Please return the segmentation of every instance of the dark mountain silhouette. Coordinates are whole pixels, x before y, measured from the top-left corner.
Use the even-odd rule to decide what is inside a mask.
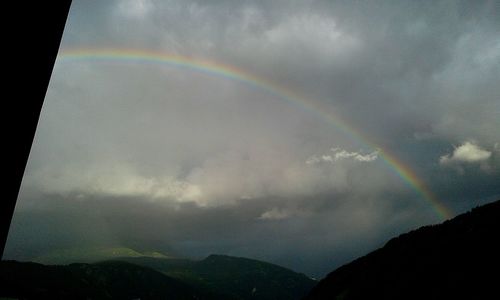
[[[130,248],[124,247],[81,247],[75,248],[54,250],[37,257],[32,258],[31,261],[47,265],[65,265],[73,263],[94,263],[109,260],[113,260],[131,257],[143,257],[166,258],[173,258],[173,256],[167,255],[156,251],[140,252]]]
[[[237,299],[287,300],[292,299],[299,299],[306,295],[317,282],[307,276],[273,264],[252,259],[222,255],[211,255],[200,261],[181,259],[168,259],[145,257],[128,257],[123,260],[155,269],[169,276],[205,290],[229,295]]]
[[[390,240],[385,246],[335,270],[317,284],[305,299],[340,299],[344,300],[361,299],[500,299],[500,290],[498,286],[500,259],[500,200],[477,208],[437,225],[425,226]]]
[[[425,226],[390,240],[385,246],[339,268],[318,283],[306,276],[276,265],[251,259],[221,255],[212,255],[202,260],[180,259],[158,253],[140,253],[128,248],[120,248],[60,252],[63,260],[72,260],[76,256],[91,260],[104,257],[109,260],[93,263],[74,263],[67,265],[44,265],[30,262],[0,261],[0,296],[21,299],[166,299],[303,299],[307,300],[322,299],[500,299],[500,291],[496,286],[500,264],[500,247],[498,242],[500,235],[500,200],[477,208],[440,224]],[[44,256],[44,259],[52,260],[53,256]]]
[[[164,256],[152,256],[140,255],[126,248],[121,249],[113,248],[111,251],[100,250],[96,256],[94,252],[82,257],[89,258],[100,257],[105,254],[114,253],[128,254],[128,256],[96,263],[74,263],[67,265],[46,265],[30,262],[4,261],[0,262],[0,297],[10,297],[26,299],[160,299],[242,299],[277,299],[299,299],[306,295],[317,282],[306,276],[276,265],[256,260],[222,255],[212,255],[200,261],[184,259],[168,258]],[[83,255],[71,250],[71,254]],[[68,254],[64,259],[70,259]]]
[[[18,299],[184,299],[231,299],[224,296],[202,291],[180,281],[169,277],[150,268],[139,266],[124,262],[112,261],[93,264],[83,264],[77,263],[64,266],[48,266],[29,262],[1,261],[0,266],[0,297],[8,297]]]

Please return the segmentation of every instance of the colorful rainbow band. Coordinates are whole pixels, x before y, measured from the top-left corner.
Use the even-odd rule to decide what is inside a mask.
[[[303,108],[315,114],[341,132],[361,144],[378,151],[382,161],[413,189],[425,199],[442,219],[449,219],[454,215],[446,206],[442,204],[432,192],[410,167],[401,161],[393,154],[372,142],[369,138],[348,124],[342,117],[323,107],[317,102],[312,101],[291,90],[275,84],[232,66],[218,62],[168,53],[143,50],[121,49],[63,49],[59,54],[57,60],[62,62],[86,60],[99,61],[113,61],[143,64],[162,64],[170,67],[185,68],[240,82],[263,91],[273,96],[299,105]]]

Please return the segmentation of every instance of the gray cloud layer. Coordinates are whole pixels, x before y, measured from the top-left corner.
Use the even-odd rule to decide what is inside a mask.
[[[440,220],[428,203],[395,173],[374,147],[339,130],[320,115],[336,113],[380,147],[395,155],[420,176],[444,204],[458,213],[499,196],[500,163],[498,150],[500,121],[500,37],[499,6],[493,1],[448,1],[426,2],[402,1],[356,2],[348,1],[73,1],[61,48],[136,48],[172,53],[224,63],[301,94],[324,110],[316,115],[300,106],[239,82],[190,70],[150,64],[110,63],[88,60],[56,63],[26,171],[5,255],[24,258],[58,247],[86,244],[141,244],[182,255],[202,256],[216,251],[265,259],[317,276],[381,244],[388,237],[411,228]],[[482,167],[461,163],[474,155],[481,158]]]

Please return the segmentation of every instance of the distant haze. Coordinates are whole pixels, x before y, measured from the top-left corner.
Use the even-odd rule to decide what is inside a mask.
[[[59,51],[82,49],[138,49],[150,52],[172,54],[227,66],[303,96],[303,100],[322,111],[310,111],[303,102],[284,99],[270,92],[228,77],[171,65],[100,59],[57,60],[47,92],[3,258],[28,259],[61,248],[102,245],[134,247],[196,258],[218,253],[265,260],[317,277],[383,244],[388,238],[419,226],[443,221],[432,204],[400,177],[377,150],[377,146],[392,154],[414,172],[441,204],[456,214],[500,197],[500,6],[494,1],[179,1],[129,1],[73,1]],[[350,130],[371,138],[369,144],[357,135],[349,135],[325,116],[340,116]]]

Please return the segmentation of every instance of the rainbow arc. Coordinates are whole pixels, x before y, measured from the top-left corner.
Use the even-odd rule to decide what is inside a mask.
[[[419,177],[415,171],[388,150],[376,144],[368,137],[349,123],[339,115],[324,107],[319,103],[301,95],[297,92],[279,85],[227,64],[208,60],[184,56],[176,54],[136,49],[103,49],[80,48],[76,49],[63,49],[56,59],[61,62],[82,61],[95,61],[146,64],[161,65],[178,68],[184,68],[236,81],[260,90],[273,96],[298,105],[304,109],[317,115],[336,129],[366,147],[377,150],[383,163],[432,206],[435,212],[443,219],[449,219],[454,215],[434,194]]]

